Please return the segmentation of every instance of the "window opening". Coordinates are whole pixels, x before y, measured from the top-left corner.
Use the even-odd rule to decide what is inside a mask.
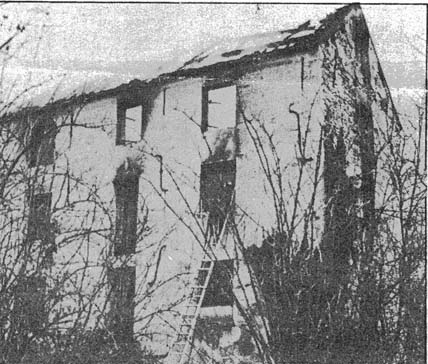
[[[138,106],[128,108],[124,107],[118,107],[118,125],[117,144],[124,144],[128,142],[134,143],[140,141],[142,136],[143,109],[142,105],[136,105]]]
[[[135,288],[136,272],[135,267],[123,266],[114,269],[110,271],[111,297],[111,307],[110,312],[111,324],[111,328],[116,340],[120,342],[127,342],[132,341],[133,333],[134,311],[134,302]]]
[[[41,194],[36,194],[31,198],[30,203],[28,226],[28,238],[30,241],[39,240],[44,240],[50,237],[50,215],[52,195],[51,193],[39,193]]]
[[[236,162],[234,160],[202,164],[201,169],[200,189],[201,209],[203,212],[208,213],[208,235],[218,237],[223,229],[227,227],[227,223],[231,221],[233,210],[233,201],[235,184],[236,170]]]
[[[34,167],[38,165],[46,166],[54,163],[55,149],[56,123],[51,119],[47,119],[49,120],[38,121],[34,126],[31,131],[27,154],[28,162],[29,167]]]
[[[125,140],[127,141],[136,142],[140,140],[141,138],[142,112],[143,112],[142,106],[135,106],[137,107],[130,108],[126,110],[126,117]]]
[[[43,324],[47,322],[48,314],[46,306],[46,282],[44,278],[39,275],[35,274],[33,275],[19,278],[17,283],[15,301],[15,309],[20,322],[15,322],[23,333],[27,330],[34,333],[42,329],[43,328]]]
[[[232,278],[233,274],[233,260],[219,260],[214,262],[214,266],[202,303],[201,307],[224,306],[233,306]],[[203,277],[198,276],[198,281],[202,281]]]
[[[233,127],[235,127],[236,121],[236,85],[230,85],[232,86],[220,87],[205,87],[202,93],[203,97],[202,104],[202,133],[210,129],[210,128],[223,129]]]
[[[137,229],[138,199],[139,179],[137,175],[130,174],[114,180],[114,184],[116,199],[116,232],[114,248],[114,253],[116,256],[135,253]]]

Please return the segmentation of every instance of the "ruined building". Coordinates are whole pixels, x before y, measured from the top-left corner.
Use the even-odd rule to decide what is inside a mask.
[[[45,245],[46,266],[60,275],[73,271],[85,297],[76,300],[70,292],[55,308],[81,306],[86,325],[103,325],[117,342],[135,339],[166,362],[258,362],[266,333],[261,312],[257,311],[258,288],[252,276],[271,251],[268,244],[278,236],[283,236],[290,253],[305,249],[314,251],[327,268],[325,272],[332,285],[340,285],[352,255],[352,242],[374,233],[370,223],[360,224],[351,218],[362,217],[367,223],[374,219],[376,186],[379,175],[375,174],[379,138],[400,128],[390,94],[360,7],[349,4],[315,24],[307,22],[297,28],[252,36],[222,44],[196,56],[174,71],[145,80],[135,80],[103,89],[87,90],[43,105],[26,108],[8,116],[21,121],[18,134],[27,142],[21,161],[26,182],[15,186],[15,192],[32,182],[30,192],[17,195],[16,200],[27,206],[22,231],[30,241]],[[248,251],[259,260],[252,266],[246,256]],[[72,285],[63,289],[74,293]]]

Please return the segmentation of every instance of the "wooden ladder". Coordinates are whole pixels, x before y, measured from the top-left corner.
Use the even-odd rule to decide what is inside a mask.
[[[189,303],[186,306],[185,312],[182,316],[182,322],[179,328],[176,340],[173,345],[168,356],[167,363],[174,364],[184,364],[190,357],[192,341],[197,320],[210,278],[212,274],[214,265],[214,261],[204,259],[198,269],[198,273],[195,279],[195,284],[190,287]]]

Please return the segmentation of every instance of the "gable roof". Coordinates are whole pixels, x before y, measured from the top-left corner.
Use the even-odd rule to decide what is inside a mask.
[[[130,90],[136,87],[144,87],[151,83],[161,83],[180,78],[207,75],[225,68],[239,66],[245,64],[259,63],[263,59],[270,59],[287,55],[315,50],[322,38],[342,24],[345,16],[353,9],[360,9],[359,4],[350,4],[338,8],[335,12],[316,22],[308,21],[293,29],[257,34],[223,42],[209,49],[202,52],[180,66],[174,66],[170,72],[166,72],[159,67],[143,79],[132,75],[124,75],[109,73],[100,73],[94,72],[88,73],[76,72],[68,77],[64,77],[59,84],[51,82],[44,88],[36,88],[28,101],[28,107],[42,107],[49,105],[76,102],[86,102],[116,95],[125,90]]]
[[[316,30],[320,27],[312,26],[310,20],[295,29],[258,34],[244,37],[221,43],[214,47],[199,54],[184,64],[179,70],[195,69],[205,67],[223,62],[228,62],[256,54],[267,54],[277,50],[288,49],[292,49],[315,34]]]

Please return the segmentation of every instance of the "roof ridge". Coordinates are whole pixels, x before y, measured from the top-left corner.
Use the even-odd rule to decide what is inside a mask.
[[[73,92],[68,95],[43,103],[33,103],[33,106],[43,107],[49,104],[58,104],[69,101],[81,95],[84,99],[95,97],[103,98],[104,96],[129,87],[137,81],[144,84],[157,80],[161,82],[172,77],[184,77],[188,75],[199,74],[211,66],[224,65],[229,62],[251,62],[252,57],[288,54],[309,48],[319,37],[314,33],[327,28],[327,22],[331,25],[337,24],[339,19],[355,7],[361,8],[359,4],[351,3],[337,8],[319,20],[316,20],[317,24],[313,24],[314,19],[309,19],[293,28],[263,32],[225,39],[216,43],[197,54],[180,66],[176,66],[174,70],[165,72],[159,71],[153,77],[139,78],[136,74],[111,72],[111,78],[122,76],[125,82],[109,82],[107,76],[103,86],[88,87],[85,91],[85,84],[79,84],[76,88],[80,92]],[[95,71],[83,71],[102,77],[103,72]]]

